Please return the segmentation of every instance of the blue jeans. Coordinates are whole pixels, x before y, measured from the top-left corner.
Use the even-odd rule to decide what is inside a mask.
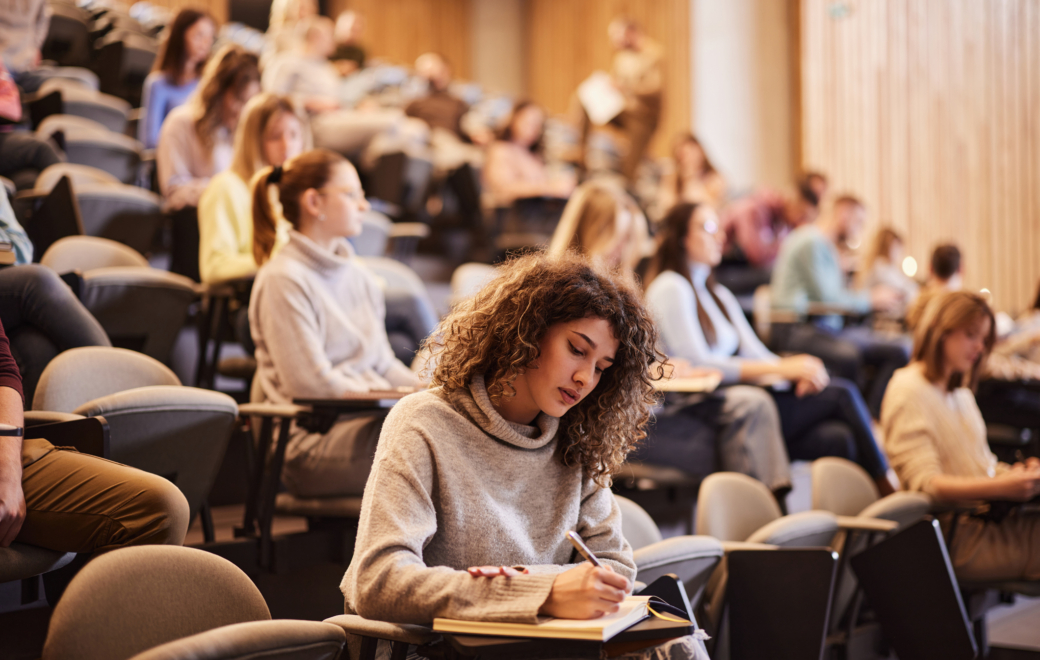
[[[778,351],[810,354],[820,358],[835,376],[849,380],[858,385],[866,398],[871,415],[876,419],[880,418],[881,405],[886,387],[894,371],[906,365],[909,361],[912,344],[909,337],[890,338],[880,335],[865,327],[851,327],[838,331],[812,324],[778,324],[773,328],[774,348]],[[873,374],[868,383],[864,371],[865,364],[873,367]]]
[[[874,478],[884,477],[888,468],[886,459],[873,435],[870,414],[859,391],[852,382],[835,377],[827,388],[817,394],[799,398],[792,391],[772,392],[780,417],[782,430],[791,460],[812,460],[825,456],[838,456],[858,463]]]
[[[44,368],[58,353],[71,348],[86,346],[111,346],[110,340],[102,327],[55,272],[46,267],[34,264],[0,268],[0,320],[10,340],[12,353],[21,372],[27,409],[31,408],[33,395]]]

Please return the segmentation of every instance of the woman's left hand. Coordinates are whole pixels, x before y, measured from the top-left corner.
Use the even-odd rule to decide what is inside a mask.
[[[505,566],[480,566],[478,567],[471,567],[467,569],[471,576],[476,577],[491,577],[502,576],[511,577],[530,573],[526,567],[520,570],[513,567]]]

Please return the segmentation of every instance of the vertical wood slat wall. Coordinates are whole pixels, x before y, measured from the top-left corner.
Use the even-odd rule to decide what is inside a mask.
[[[651,150],[658,155],[665,155],[673,137],[678,131],[689,131],[691,121],[690,0],[527,0],[526,43],[526,86],[528,96],[554,113],[568,113],[577,86],[596,69],[609,71],[613,54],[607,36],[608,25],[615,16],[626,15],[639,22],[650,37],[661,43],[665,51],[664,112]]]
[[[382,58],[392,63],[411,66],[419,55],[432,51],[443,54],[452,65],[456,77],[467,79],[471,76],[471,0],[329,0],[329,14],[334,18],[345,9],[358,10],[366,18],[366,29],[363,41],[369,56]]]
[[[942,242],[955,242],[962,251],[967,286],[992,290],[995,308],[1017,313],[1032,304],[1040,277],[1040,3],[1032,0],[863,0],[836,3],[831,0],[802,0],[801,50],[802,166],[828,173],[834,191],[850,191],[866,200],[873,221],[893,225],[907,240],[907,249],[925,271],[932,248]]]

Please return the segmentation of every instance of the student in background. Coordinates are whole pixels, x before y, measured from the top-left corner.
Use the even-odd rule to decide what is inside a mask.
[[[725,201],[726,191],[726,181],[715,168],[699,140],[692,133],[678,135],[673,144],[672,155],[672,170],[661,180],[659,205],[664,210],[670,209],[679,202],[698,203],[706,203],[717,208]]]
[[[262,264],[254,283],[249,308],[249,322],[256,350],[259,402],[291,403],[294,398],[337,398],[349,393],[420,385],[417,376],[395,357],[385,330],[385,302],[374,276],[363,267],[346,239],[361,232],[361,214],[369,208],[354,167],[343,156],[324,150],[312,150],[258,174],[253,183],[254,253],[257,264]],[[282,477],[289,491],[299,497],[326,497],[362,494],[385,414],[342,415],[327,433],[313,432],[293,424]],[[275,186],[285,220],[292,224],[288,243],[271,259],[278,224],[270,189]]]
[[[366,487],[354,557],[341,585],[348,610],[370,619],[429,625],[435,617],[532,623],[541,615],[588,620],[615,611],[631,589],[635,570],[631,548],[622,536],[620,510],[607,484],[643,435],[655,396],[651,380],[660,377],[655,329],[634,288],[586,259],[567,252],[561,256],[529,255],[505,264],[491,283],[452,311],[427,345],[435,363],[432,390],[405,397],[392,409],[379,442],[375,465]],[[605,566],[598,568],[578,557],[564,535],[575,530]],[[670,657],[693,657],[692,639],[673,640]]]
[[[925,309],[934,298],[948,292],[961,290],[963,284],[962,261],[960,249],[955,244],[944,244],[936,247],[931,255],[929,278],[916,299],[907,311],[906,318],[908,327],[912,330],[918,325]]]
[[[1035,458],[1013,465],[999,463],[988,446],[985,425],[972,393],[995,341],[995,317],[982,297],[965,291],[941,294],[928,304],[914,337],[913,362],[894,374],[885,396],[881,419],[885,446],[895,470],[905,488],[926,493],[941,503],[961,503],[983,501],[1027,502],[1040,494],[1040,460]],[[958,523],[948,548],[956,576],[967,581],[1040,580],[1040,517],[1023,512],[986,520],[959,513],[940,514],[940,522],[948,532],[955,515]]]
[[[158,144],[161,126],[168,115],[173,109],[185,103],[195,90],[213,45],[216,27],[212,17],[206,12],[194,9],[182,9],[174,19],[161,46],[152,71],[145,79],[142,95],[142,107],[143,115],[138,128],[138,139],[149,149],[154,149]]]
[[[159,182],[167,211],[175,211],[185,207],[196,207],[212,176],[230,167],[233,151],[233,137],[243,106],[260,90],[257,57],[234,44],[223,48],[211,58],[205,68],[197,89],[188,102],[172,111],[162,126],[156,156]]]
[[[545,111],[532,101],[521,101],[514,108],[513,112],[499,138],[489,146],[482,174],[486,192],[492,196],[495,206],[508,206],[518,199],[540,197],[567,198],[575,188],[574,176],[553,176],[547,168],[542,151],[545,123]]]
[[[808,303],[822,303],[850,314],[866,314],[873,311],[889,312],[901,301],[899,292],[885,285],[874,286],[870,291],[852,290],[847,287],[838,247],[859,235],[866,220],[866,209],[857,198],[844,194],[833,203],[833,207],[814,222],[800,227],[788,236],[781,247],[772,276],[771,292],[773,307],[803,312]],[[798,324],[777,324],[773,326],[774,344],[779,351],[805,353],[819,357],[836,374],[859,385],[863,390],[872,415],[877,418],[887,382],[895,370],[905,365],[909,358],[909,340],[885,337],[866,327],[846,326],[840,316],[833,314],[822,317],[814,323]],[[865,369],[868,364],[874,371],[869,383],[865,383]]]
[[[862,287],[868,289],[877,286],[884,286],[899,293],[899,303],[888,312],[892,317],[903,318],[908,307],[915,299],[919,291],[918,284],[905,274],[902,269],[904,246],[902,238],[895,230],[889,227],[880,227],[877,232],[870,250],[862,266],[860,274]]]
[[[254,274],[258,266],[253,253],[253,229],[252,196],[249,186],[254,174],[265,167],[280,165],[303,152],[309,141],[305,122],[298,114],[289,98],[272,94],[260,94],[247,103],[235,134],[234,153],[230,168],[214,177],[200,198],[199,211],[200,254],[199,259],[202,282],[207,283],[239,278]],[[271,247],[272,255],[288,241],[288,224],[283,220],[277,223],[274,243]]]
[[[354,10],[347,10],[340,13],[336,20],[334,33],[336,46],[335,50],[329,58],[342,76],[350,75],[365,67],[366,52],[361,42],[365,27],[365,19],[360,13]]]
[[[774,492],[781,507],[785,506],[785,495],[790,489],[790,471],[776,407],[769,395],[757,387],[736,386],[722,389],[710,395],[662,408],[648,431],[648,442],[637,450],[635,457],[645,462],[674,466],[692,475],[705,476],[718,469],[736,471],[756,477]],[[560,255],[571,249],[587,255],[608,269],[635,282],[634,268],[646,251],[646,221],[633,200],[622,190],[597,183],[585,183],[572,196],[550,245],[549,254]],[[676,376],[693,377],[705,374],[704,365],[696,361],[676,360]]]
[[[855,385],[842,379],[830,379],[820,359],[806,354],[781,358],[767,349],[757,337],[732,293],[714,280],[712,271],[721,259],[721,242],[717,216],[707,204],[679,204],[664,218],[658,236],[658,248],[648,271],[647,302],[656,321],[668,356],[723,371],[723,383],[757,383],[780,380],[768,390],[776,402],[780,420],[783,439],[791,458],[809,461],[824,456],[840,456],[857,462],[869,472],[884,495],[893,491],[887,477],[887,463],[874,438],[869,412]]]

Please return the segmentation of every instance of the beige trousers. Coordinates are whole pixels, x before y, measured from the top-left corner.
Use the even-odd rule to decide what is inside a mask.
[[[101,458],[79,453],[74,450],[55,447],[44,439],[24,440],[22,453],[23,473],[22,483],[27,513],[16,541],[63,552],[96,553],[133,545],[160,544],[181,545],[187,532],[189,509],[187,501],[177,487],[164,478]]]
[[[1010,515],[999,523],[961,516],[956,528],[949,552],[956,576],[960,579],[973,581],[1040,580],[1040,514]],[[948,529],[948,522],[944,520],[944,528]]]
[[[296,497],[311,498],[346,496],[360,496],[363,492],[372,465],[377,444],[386,412],[341,415],[327,433],[310,432],[298,427],[294,427],[286,453],[286,460],[282,473],[282,479],[287,489]]]

